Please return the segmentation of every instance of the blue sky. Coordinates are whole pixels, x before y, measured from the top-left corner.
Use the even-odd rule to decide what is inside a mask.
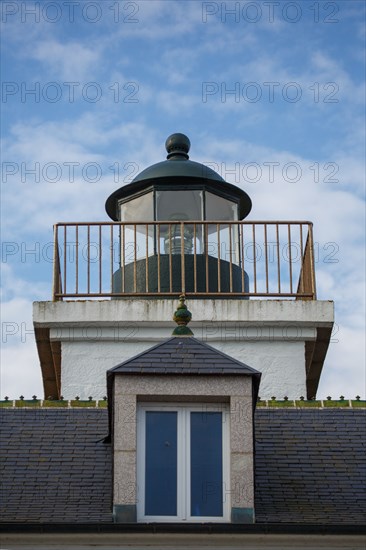
[[[148,165],[165,159],[164,141],[169,134],[179,131],[191,137],[191,159],[216,165],[224,178],[242,187],[252,198],[253,208],[248,220],[312,220],[319,254],[316,265],[318,298],[336,301],[336,325],[324,369],[318,397],[365,395],[364,299],[365,295],[365,212],[364,59],[365,5],[364,1],[222,2],[163,0],[116,2],[111,0],[58,2],[2,1],[2,297],[2,379],[1,396],[42,395],[42,385],[32,329],[32,300],[51,300],[51,261],[52,223],[64,221],[107,221],[103,203],[110,193]],[[249,162],[259,164],[261,177],[257,178],[245,168]],[[296,163],[299,179],[286,172],[287,163]],[[269,175],[268,163],[277,162],[273,182]],[[112,164],[119,167],[118,182],[111,168]]]

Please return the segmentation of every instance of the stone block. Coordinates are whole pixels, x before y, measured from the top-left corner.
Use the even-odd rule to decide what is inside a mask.
[[[254,523],[254,509],[252,508],[232,508],[231,513],[231,522],[237,524],[249,524]]]
[[[137,519],[136,506],[134,505],[114,505],[113,510],[113,518],[115,523],[136,523]]]

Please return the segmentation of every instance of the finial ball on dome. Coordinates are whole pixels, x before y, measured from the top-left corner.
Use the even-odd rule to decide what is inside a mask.
[[[174,133],[168,137],[165,143],[165,146],[168,153],[168,158],[173,155],[180,155],[184,156],[188,159],[188,153],[190,149],[191,144],[189,138],[185,134],[179,133]]]

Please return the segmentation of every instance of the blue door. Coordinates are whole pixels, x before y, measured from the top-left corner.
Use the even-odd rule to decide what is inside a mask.
[[[138,521],[222,521],[227,520],[228,512],[224,505],[224,485],[229,483],[225,476],[225,434],[227,434],[227,422],[224,422],[224,413],[209,407],[185,406],[167,407],[148,405],[141,407],[138,428]]]

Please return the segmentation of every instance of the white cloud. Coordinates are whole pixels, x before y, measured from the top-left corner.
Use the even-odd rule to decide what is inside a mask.
[[[49,75],[60,80],[71,82],[88,82],[94,79],[98,73],[100,64],[100,52],[97,44],[95,44],[93,50],[79,42],[74,42],[62,43],[55,40],[40,41],[34,50],[29,51],[28,55],[44,64]]]
[[[43,387],[41,375],[41,370],[36,349],[34,342],[29,341],[11,346],[4,347],[1,352],[1,400],[6,396],[16,400],[21,395],[28,399],[35,395],[39,398],[43,398]]]
[[[326,363],[324,365],[317,396],[320,398],[326,398],[329,394],[333,399],[337,399],[342,395],[349,399],[354,398],[358,395],[364,398],[366,389],[366,372],[364,355],[365,347],[365,332],[361,329],[349,328],[345,326],[335,325],[328,350]]]
[[[32,300],[41,298],[45,298],[45,289],[42,283],[32,284],[16,275],[15,270],[8,264],[2,264],[2,280],[4,296],[1,307],[1,367],[0,371],[1,383],[1,399],[6,395],[13,399],[18,398],[21,394],[28,398],[35,394],[39,397],[43,396],[43,391],[40,366],[35,343],[32,319]]]

